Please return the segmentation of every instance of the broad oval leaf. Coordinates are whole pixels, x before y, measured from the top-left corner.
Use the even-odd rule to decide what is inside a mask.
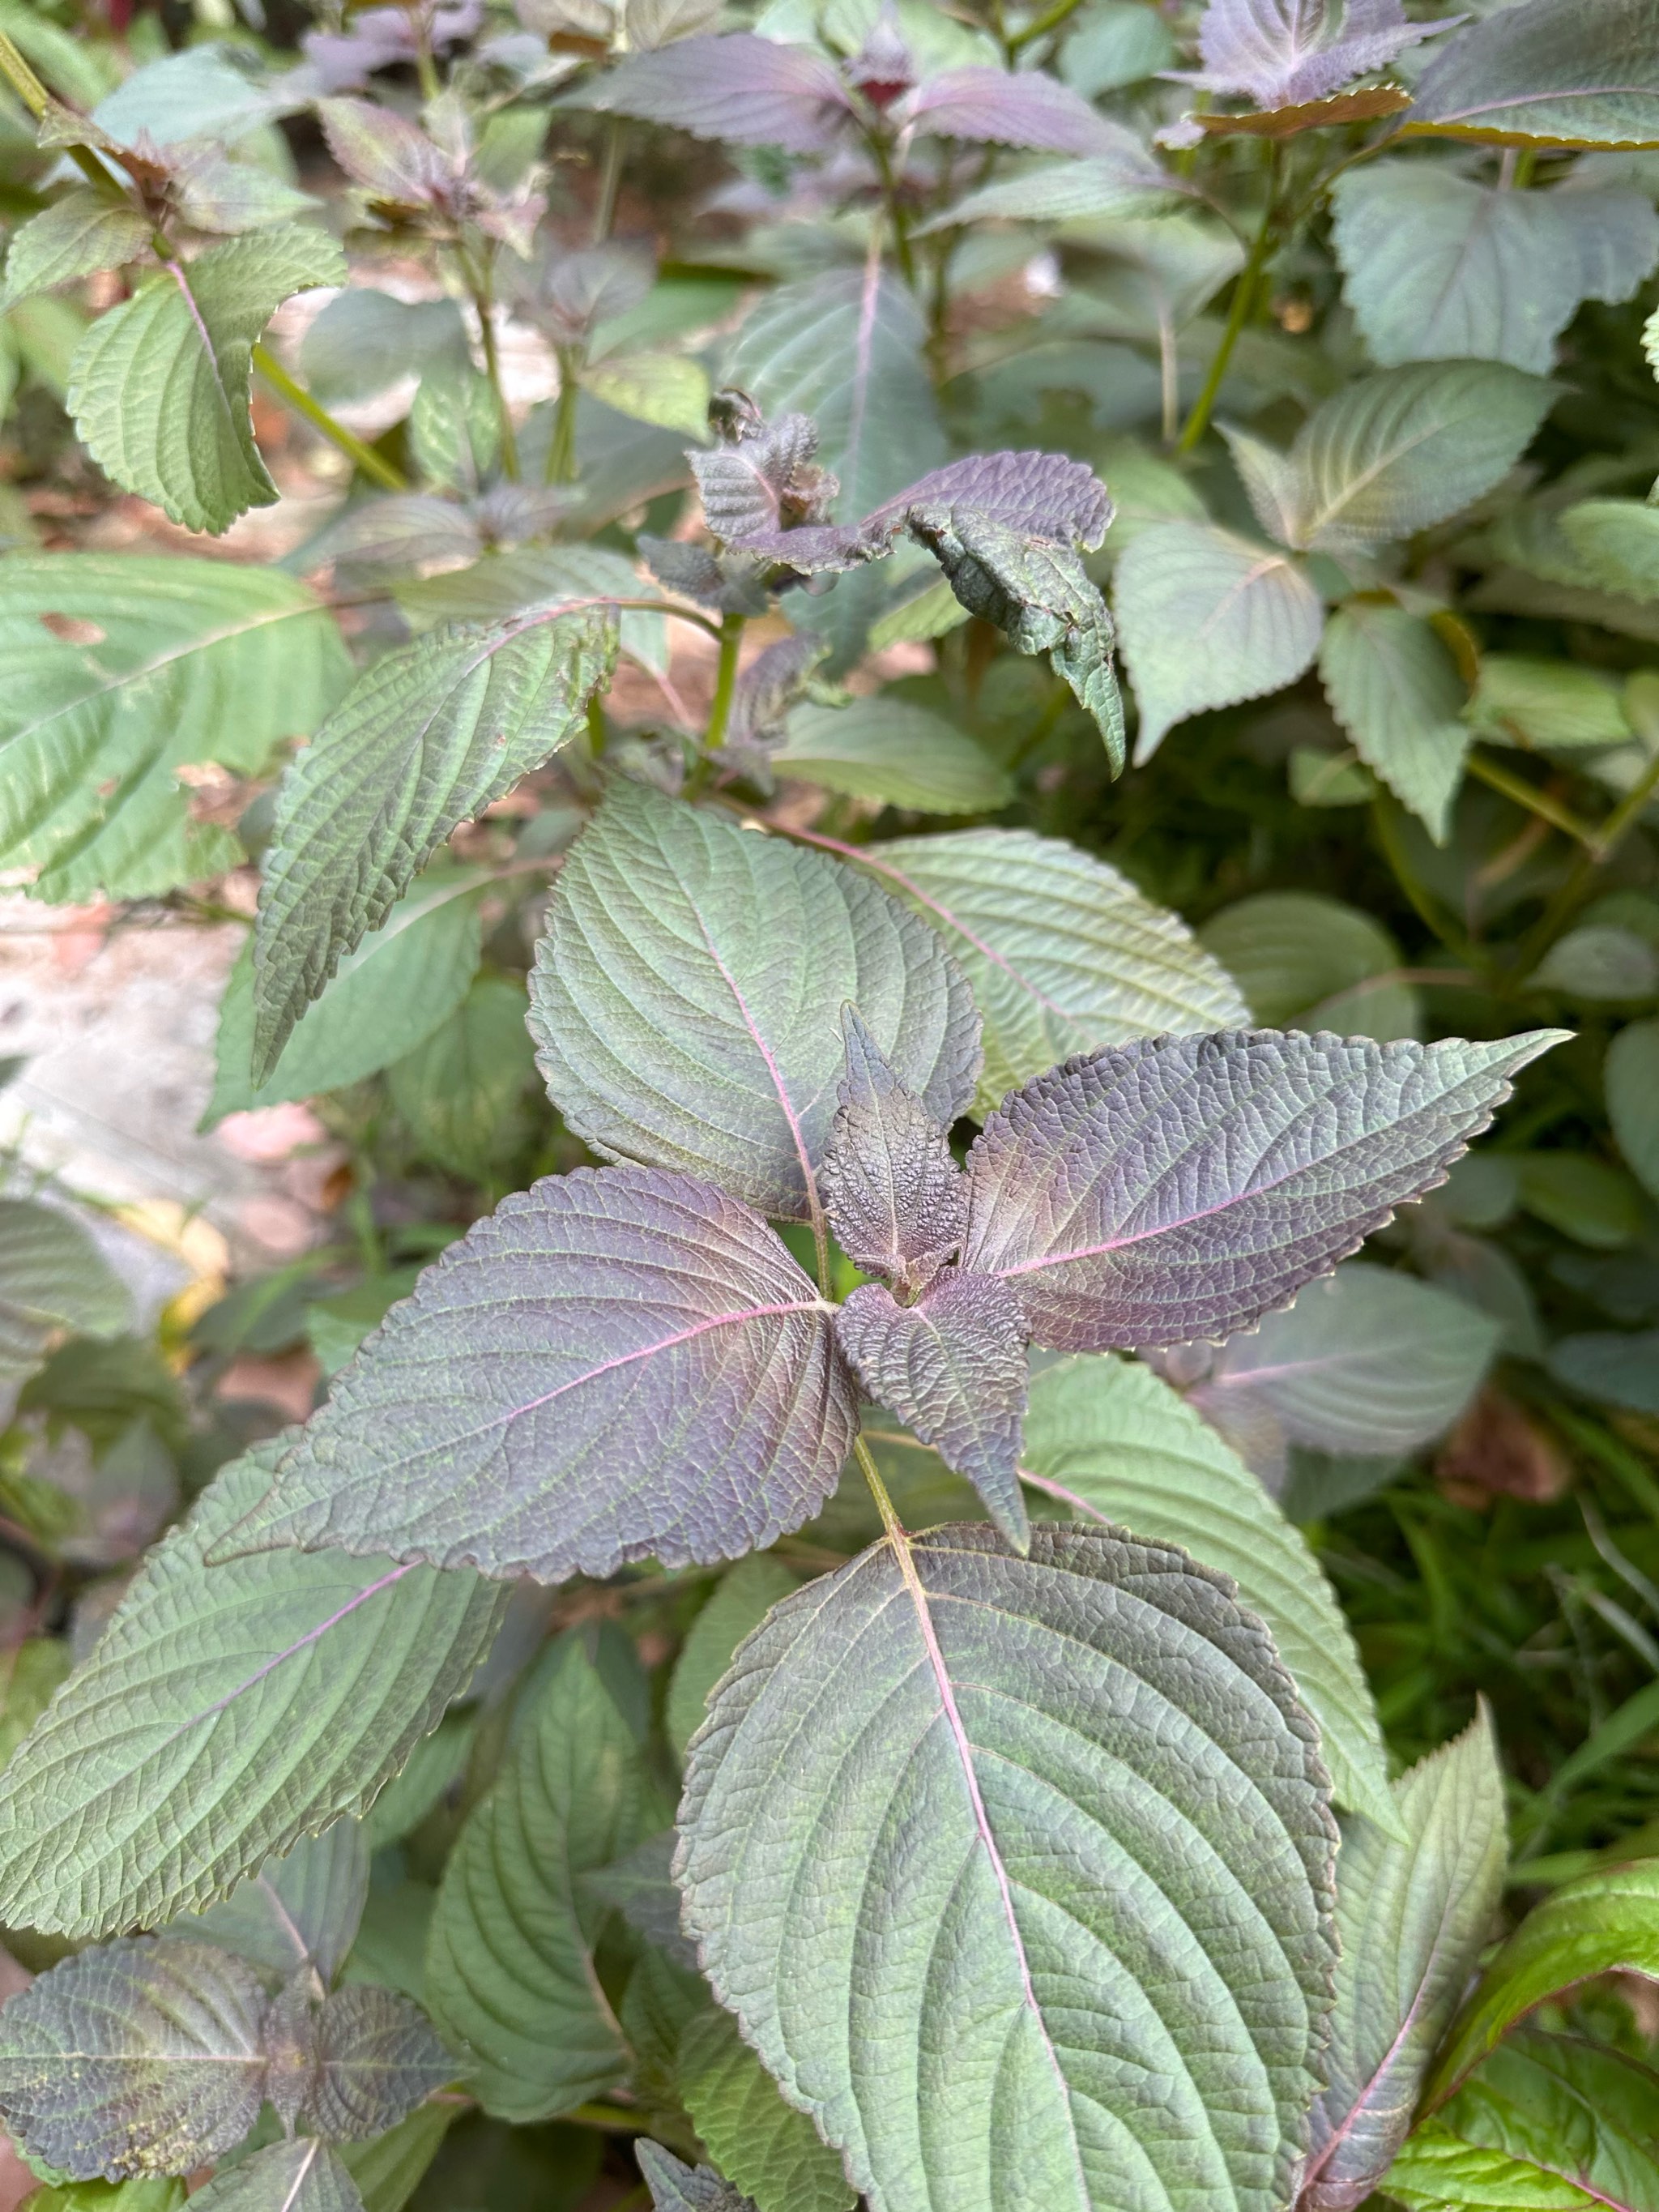
[[[443,840],[566,743],[582,721],[589,699],[609,682],[617,653],[615,619],[605,609],[530,615],[490,628],[451,629],[379,659],[289,769],[279,790],[273,842],[264,861],[254,945],[254,1081],[269,1079],[299,1018],[367,933],[379,927]]]
[[[1114,577],[1114,605],[1140,716],[1135,757],[1139,763],[1149,759],[1170,728],[1195,713],[1272,692],[1294,681],[1310,665],[1318,647],[1324,614],[1318,593],[1288,556],[1202,522],[1177,520],[1153,526],[1133,538],[1118,561]]]
[[[1508,145],[1659,146],[1659,26],[1645,0],[1599,0],[1588,13],[1573,0],[1531,0],[1468,27],[1442,52],[1418,86],[1406,130]]]
[[[1620,301],[1631,297],[1659,258],[1659,218],[1648,195],[1627,186],[1516,192],[1450,173],[1443,165],[1396,161],[1348,172],[1334,185],[1335,245],[1345,274],[1345,291],[1374,358],[1382,365],[1474,356],[1544,375],[1553,365],[1556,341],[1584,298]]]
[[[1464,1300],[1400,1272],[1354,1261],[1301,1291],[1291,1307],[1265,1317],[1259,1328],[1230,1340],[1205,1383],[1206,1407],[1224,1417],[1264,1407],[1292,1442],[1352,1455],[1402,1454],[1444,1432],[1472,1399],[1498,1347],[1503,1325]]]
[[[1037,1528],[1028,1559],[1010,1555],[988,1529],[954,1527],[894,1548],[886,1541],[781,1606],[741,1649],[690,1755],[677,1875],[710,1979],[791,2100],[810,2112],[876,2211],[1097,2212],[1166,2203],[1181,2189],[1259,2212],[1287,2201],[1330,1988],[1333,1828],[1307,1721],[1261,1626],[1184,1556],[1103,1531]]]
[[[805,705],[791,714],[784,743],[769,751],[769,763],[781,775],[803,778],[832,790],[892,805],[943,814],[989,811],[1006,805],[1013,794],[1008,776],[977,743],[930,711],[902,700],[878,696],[851,701],[844,708]]]
[[[332,1982],[356,1937],[366,1901],[369,1879],[368,1849],[363,1826],[353,1819],[337,1820],[320,1836],[301,1838],[286,1854],[271,1859],[204,1912],[170,1921],[165,1936],[201,1938],[235,1952],[263,1972],[285,1981],[309,1966],[325,1987]]]
[[[629,2052],[593,1965],[592,1948],[605,1914],[587,1904],[578,1879],[618,1859],[662,1821],[634,1735],[580,1642],[567,1644],[489,1792],[472,1810],[447,1861],[427,1942],[426,1988],[435,2020],[471,2059],[468,2084],[489,2113],[520,2124],[548,2118],[616,2087],[629,2073]]]
[[[571,1127],[599,1152],[708,1176],[763,1212],[804,1220],[817,1211],[816,1181],[842,1069],[841,1007],[851,1000],[896,1072],[946,1126],[970,1097],[977,1060],[977,1025],[967,983],[935,936],[872,884],[819,855],[628,783],[618,783],[563,865],[531,982],[531,1024],[550,1094]]]
[[[249,410],[252,349],[275,310],[295,291],[343,283],[347,269],[339,246],[319,228],[293,225],[232,239],[185,264],[172,260],[131,298],[94,320],[71,363],[68,405],[88,452],[117,483],[162,507],[172,520],[194,530],[221,533],[247,507],[271,504],[278,495],[254,441]]]
[[[1255,1019],[1267,1027],[1334,1031],[1340,1036],[1370,1036],[1382,1042],[1420,1034],[1421,1008],[1414,987],[1400,980],[1401,950],[1385,927],[1360,908],[1316,893],[1291,890],[1259,893],[1224,908],[1203,926],[1200,940],[1239,985]]]
[[[317,2132],[332,2142],[371,2140],[402,2121],[430,2094],[454,2078],[459,2069],[422,2009],[405,1995],[373,1984],[361,1984],[331,1992],[318,2008],[315,2030],[316,2073],[306,2099],[303,2117]]]
[[[1498,363],[1448,361],[1389,368],[1348,385],[1316,410],[1296,439],[1290,456],[1297,475],[1295,544],[1303,549],[1352,553],[1407,537],[1461,511],[1493,486],[1522,456],[1553,401],[1555,388],[1543,380]]]
[[[774,1554],[754,1554],[738,1562],[722,1578],[692,1623],[674,1666],[665,1711],[665,1731],[677,1754],[680,1756],[703,1719],[708,1696],[727,1669],[737,1647],[776,1604],[797,1587],[797,1579]]]
[[[1032,1377],[1020,1472],[1024,1480],[1062,1513],[1117,1523],[1146,1539],[1179,1546],[1237,1583],[1239,1601],[1264,1620],[1304,1703],[1317,1723],[1337,1799],[1387,1828],[1395,1825],[1381,1732],[1351,1630],[1309,1547],[1225,1441],[1149,1368],[1110,1358],[1079,1356],[1042,1369]]]
[[[363,2212],[363,2199],[343,2162],[331,2148],[313,2136],[298,2136],[267,2146],[218,2173],[193,2197],[201,2212]]]
[[[361,1813],[465,1687],[495,1634],[501,1598],[471,1577],[287,1550],[204,1564],[267,1492],[277,1447],[268,1445],[219,1474],[189,1517],[150,1555],[94,1647],[0,1777],[0,1911],[9,1923],[82,1936],[149,1922],[199,1905],[342,1813]]]
[[[1560,1887],[1534,1909],[1489,1964],[1438,2051],[1425,2093],[1428,2110],[1443,2102],[1498,2043],[1507,2029],[1546,1999],[1595,1975],[1624,1970],[1659,1980],[1659,1859],[1583,1876]]]
[[[368,1552],[550,1582],[653,1556],[670,1565],[728,1558],[768,1544],[812,1516],[833,1486],[855,1427],[855,1391],[835,1348],[830,1311],[774,1231],[743,1205],[711,1186],[661,1170],[616,1167],[548,1178],[510,1198],[449,1249],[337,1377],[329,1401],[308,1424],[241,1540]]]
[[[27,1376],[44,1357],[55,1334],[66,1330],[93,1335],[116,1335],[131,1325],[134,1310],[131,1295],[76,1218],[62,1208],[26,1200],[0,1199],[0,1395]]]
[[[191,823],[178,769],[209,760],[244,775],[259,772],[279,738],[309,732],[350,680],[350,664],[333,617],[303,586],[278,571],[224,562],[82,553],[13,555],[0,562],[0,865],[40,867],[38,896],[59,901],[153,895],[235,865],[241,850],[221,830]],[[48,616],[93,626],[94,643],[75,643],[47,626]]]
[[[1469,1729],[1402,1777],[1392,1791],[1404,1835],[1394,1838],[1367,1823],[1347,1832],[1339,1856],[1337,1923],[1341,1946],[1324,2087],[1314,2105],[1310,2156],[1299,2202],[1307,2212],[1352,2212],[1376,2187],[1408,2130],[1429,2060],[1455,2009],[1500,1904],[1507,1855],[1504,1782],[1489,1717],[1483,1709]]]
[[[902,117],[918,133],[1085,156],[1097,155],[1116,144],[1117,133],[1077,91],[1038,70],[1014,74],[989,65],[972,65],[928,76],[903,102]]]
[[[146,256],[152,230],[143,214],[124,199],[114,199],[96,190],[76,188],[14,230],[6,258],[3,287],[0,289],[0,313],[36,293],[97,271],[113,269]]]
[[[8,2003],[0,2023],[0,2114],[29,2154],[78,2179],[185,2172],[233,2149],[252,2128],[263,2099],[266,2060],[261,2038],[266,1997],[253,1972],[243,1960],[208,1943],[138,1939],[103,1945],[66,1959]]]
[[[1472,733],[1460,717],[1468,693],[1449,648],[1428,621],[1395,605],[1357,598],[1339,609],[1326,623],[1319,653],[1319,673],[1334,713],[1362,759],[1426,826],[1437,843],[1444,844],[1449,830],[1451,806],[1461,784]]]
[[[961,1264],[1007,1280],[1018,1292],[1035,1340],[1060,1350],[1164,1345],[1232,1333],[1273,1310],[1352,1252],[1400,1206],[1433,1186],[1508,1096],[1514,1075],[1566,1033],[1545,1030],[1486,1044],[1449,1040],[1430,1046],[1255,1030],[1142,1042],[1074,1060],[1009,1098],[988,1123],[969,1155],[969,1223]]]
[[[1224,1027],[1248,1017],[1245,1003],[1224,969],[1203,951],[1178,915],[1148,901],[1121,873],[1072,845],[1023,831],[984,830],[836,848],[917,910],[938,930],[969,977],[984,1025],[985,1064],[975,1106],[982,1117],[1011,1091],[1077,1052],[1140,1037]]]
[[[855,2201],[835,2154],[819,2137],[808,2118],[784,2100],[770,2075],[744,2040],[732,2015],[711,2003],[681,2030],[675,2055],[676,2084],[699,2137],[726,2177],[751,2199],[756,2212],[849,2212]]]

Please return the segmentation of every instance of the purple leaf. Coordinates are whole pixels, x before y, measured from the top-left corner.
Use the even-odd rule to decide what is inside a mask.
[[[911,1306],[900,1305],[884,1286],[870,1283],[856,1288],[836,1316],[836,1338],[867,1391],[979,1491],[997,1528],[1018,1551],[1027,1548],[1030,1531],[1018,1470],[1027,1389],[1025,1334],[1018,1299],[996,1279],[950,1268]]]
[[[554,1582],[576,1571],[605,1576],[628,1561],[653,1556],[670,1565],[738,1556],[810,1519],[833,1487],[855,1427],[855,1392],[835,1347],[828,1308],[775,1233],[744,1205],[710,1186],[673,1173],[634,1167],[579,1170],[510,1197],[429,1269],[343,1373],[239,1539],[243,1544],[331,1547]]]
[[[967,1182],[950,1154],[946,1133],[892,1069],[855,1008],[848,1004],[842,1015],[846,1067],[821,1170],[821,1188],[830,1223],[843,1249],[860,1268],[878,1272],[908,1289],[921,1289],[961,1243],[967,1219]]]
[[[1285,1304],[1304,1283],[1329,1271],[1403,1205],[1434,1185],[1509,1094],[1512,1077],[1567,1033],[1547,1030],[1487,1044],[1449,1040],[1433,1046],[1242,1030],[1208,1036],[1146,1041],[1075,1059],[1009,1097],[989,1120],[969,1156],[970,1212],[963,1267],[1003,1279],[1019,1294],[1035,1340],[1066,1351],[1162,1345],[1229,1334]]]
[[[334,2142],[367,2141],[392,2127],[462,2070],[439,2038],[425,2012],[407,1996],[372,1984],[350,1985],[328,1995],[317,2011],[314,2032],[316,2070],[305,2105],[305,2118],[315,2131]]]
[[[766,739],[781,736],[788,710],[800,698],[811,672],[826,656],[830,647],[824,640],[809,632],[782,638],[767,647],[739,673],[735,684],[727,738]]]
[[[797,155],[824,150],[833,144],[850,117],[851,104],[840,76],[829,62],[805,47],[783,45],[745,32],[728,35],[691,38],[653,52],[637,53],[580,94],[580,104],[680,128],[694,135],[738,144],[776,146]]]
[[[918,131],[940,137],[1087,156],[1099,155],[1117,143],[1116,133],[1078,92],[1037,71],[1011,75],[988,64],[948,70],[927,79],[896,111]]]
[[[769,603],[766,562],[744,552],[716,552],[705,545],[659,538],[641,532],[636,539],[637,548],[656,580],[667,589],[719,611],[756,616],[766,614]]]
[[[1407,22],[1401,0],[1351,0],[1340,12],[1328,0],[1212,0],[1199,31],[1202,70],[1187,80],[1212,91],[1247,94],[1266,109],[1319,100],[1357,76],[1383,68],[1407,46],[1449,27],[1459,18],[1426,24]]]
[[[319,103],[319,114],[331,153],[349,178],[379,203],[417,209],[435,204],[453,189],[454,170],[438,145],[413,124],[392,112],[356,99],[330,99]]]
[[[1115,512],[1107,489],[1085,465],[1059,454],[1027,450],[969,457],[932,471],[866,516],[863,530],[883,529],[891,535],[915,512],[947,511],[958,503],[1007,528],[1094,550],[1102,542]]]
[[[884,556],[890,546],[879,539],[872,539],[858,528],[828,524],[779,531],[764,531],[736,542],[732,549],[763,561],[787,567],[801,575],[840,573]]]
[[[809,416],[787,412],[771,423],[744,422],[738,436],[711,449],[687,454],[698,484],[708,532],[720,541],[752,550],[749,541],[800,526],[823,525],[838,488],[836,479],[815,464],[819,433]]]

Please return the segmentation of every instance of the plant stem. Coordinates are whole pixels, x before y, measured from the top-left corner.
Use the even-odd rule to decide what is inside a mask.
[[[902,1556],[908,1555],[907,1534],[863,1436],[854,1437],[853,1451],[872,1493],[888,1536]]]
[[[578,475],[575,434],[577,406],[580,394],[579,372],[580,358],[575,348],[561,348],[556,351],[560,380],[552,431],[544,468],[544,481],[550,484],[574,483]]]
[[[0,31],[0,75],[9,83],[31,115],[40,121],[54,104],[53,96],[11,39]],[[64,149],[83,174],[101,191],[125,198],[118,180],[90,149],[76,145]]]
[[[917,273],[907,224],[900,203],[896,181],[892,165],[890,146],[879,131],[868,133],[868,143],[878,172],[884,204],[893,238],[896,258],[905,283],[914,293],[917,289]]]
[[[520,467],[515,433],[501,378],[499,356],[493,319],[491,289],[488,260],[480,267],[465,247],[457,245],[455,251],[478,319],[486,374],[493,393],[499,422],[502,471],[510,482],[520,481]]]
[[[399,470],[344,427],[284,369],[261,342],[253,347],[252,363],[263,379],[285,402],[352,460],[359,471],[388,492],[406,492],[409,483]]]
[[[1195,447],[1205,431],[1238,339],[1243,331],[1256,293],[1258,280],[1277,241],[1283,154],[1279,142],[1270,146],[1267,201],[1259,230],[1245,264],[1237,278],[1229,318],[1204,384],[1179,438],[1177,450],[1188,453]]]
[[[1080,3],[1080,0],[1054,0],[1054,4],[1024,28],[1008,38],[1006,46],[1011,58],[1028,45],[1056,28],[1068,18]]]
[[[592,244],[599,246],[610,238],[614,223],[622,173],[624,125],[621,118],[612,116],[608,124],[592,232]]]
[[[729,720],[737,678],[739,648],[746,619],[742,614],[728,613],[723,617],[720,629],[720,652],[714,690],[706,735],[706,749],[712,753],[723,742]]]
[[[1597,870],[1612,857],[1659,787],[1659,748],[1655,756],[1632,788],[1587,839],[1573,868],[1553,896],[1536,925],[1521,941],[1515,974],[1522,978],[1530,975],[1591,891]]]
[[[1473,750],[1467,759],[1468,772],[1591,851],[1595,851],[1598,832],[1544,791]]]

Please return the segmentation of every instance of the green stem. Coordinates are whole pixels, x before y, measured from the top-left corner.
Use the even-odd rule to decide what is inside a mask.
[[[597,246],[609,240],[614,223],[622,174],[624,126],[622,118],[614,116],[609,120],[592,232],[592,243]]]
[[[723,743],[729,720],[737,679],[739,648],[746,619],[742,614],[728,613],[723,617],[720,629],[720,650],[714,690],[706,735],[706,748],[711,753]]]
[[[1006,46],[1011,58],[1026,46],[1056,28],[1068,18],[1080,3],[1080,0],[1054,0],[1054,4],[1027,27],[1007,40]]]
[[[437,71],[431,40],[432,19],[430,11],[422,0],[416,0],[409,10],[416,46],[416,69],[423,103],[438,99],[442,90],[442,85]]]
[[[580,355],[575,348],[562,348],[556,352],[560,379],[553,426],[544,470],[544,481],[550,484],[574,483],[579,474],[576,458],[576,420],[580,388]]]
[[[1372,823],[1391,871],[1409,903],[1432,935],[1467,966],[1485,972],[1485,966],[1468,938],[1447,917],[1437,902],[1417,879],[1401,839],[1396,804],[1388,794],[1380,793],[1372,805]]]
[[[520,467],[515,432],[503,386],[492,312],[492,298],[488,261],[481,268],[465,247],[458,245],[455,251],[478,319],[486,374],[495,400],[500,430],[501,465],[504,475],[512,482],[520,481]]]
[[[1249,316],[1255,295],[1258,281],[1277,241],[1279,211],[1279,191],[1283,157],[1281,146],[1275,141],[1270,147],[1267,202],[1259,231],[1236,283],[1229,319],[1203,386],[1179,438],[1177,450],[1185,453],[1194,450],[1205,431],[1235,349]]]
[[[917,289],[917,272],[906,221],[900,202],[890,144],[878,131],[868,133],[868,143],[878,172],[884,204],[894,241],[895,255],[905,283],[914,293]]]
[[[9,83],[31,115],[39,122],[57,102],[11,38],[0,31],[0,75]],[[118,180],[89,148],[76,145],[66,149],[70,158],[91,182],[105,193],[122,194]]]
[[[1589,850],[1595,850],[1598,831],[1540,788],[1476,751],[1470,751],[1466,763],[1468,773]]]
[[[265,382],[292,408],[348,457],[361,473],[389,492],[407,491],[408,481],[394,465],[340,423],[285,370],[262,343],[254,346],[252,362]]]
[[[1521,939],[1514,973],[1520,978],[1529,976],[1593,890],[1597,872],[1613,856],[1659,787],[1659,751],[1656,748],[1654,757],[1636,783],[1599,826],[1589,834],[1572,870],[1551,898],[1537,924]]]
[[[854,1438],[853,1450],[881,1516],[887,1534],[902,1558],[908,1557],[907,1534],[863,1436],[860,1435]]]

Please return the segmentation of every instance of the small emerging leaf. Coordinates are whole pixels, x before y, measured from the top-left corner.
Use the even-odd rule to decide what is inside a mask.
[[[847,1068],[839,1088],[839,1102],[825,1147],[821,1182],[826,1213],[840,1243],[855,1264],[908,1287],[921,1288],[958,1246],[967,1223],[967,1184],[950,1153],[947,1134],[893,1071],[854,1007],[849,1005],[842,1012]]]
[[[635,2155],[650,2191],[654,2212],[757,2212],[757,2207],[709,2166],[688,2166],[656,2143],[642,2138],[635,2145]]]
[[[328,1996],[319,2008],[315,2027],[316,2070],[301,2114],[316,2131],[332,2142],[369,2141],[400,2122],[428,2096],[453,2079],[459,2069],[420,2007],[404,1995],[369,1983],[342,1988]]]

